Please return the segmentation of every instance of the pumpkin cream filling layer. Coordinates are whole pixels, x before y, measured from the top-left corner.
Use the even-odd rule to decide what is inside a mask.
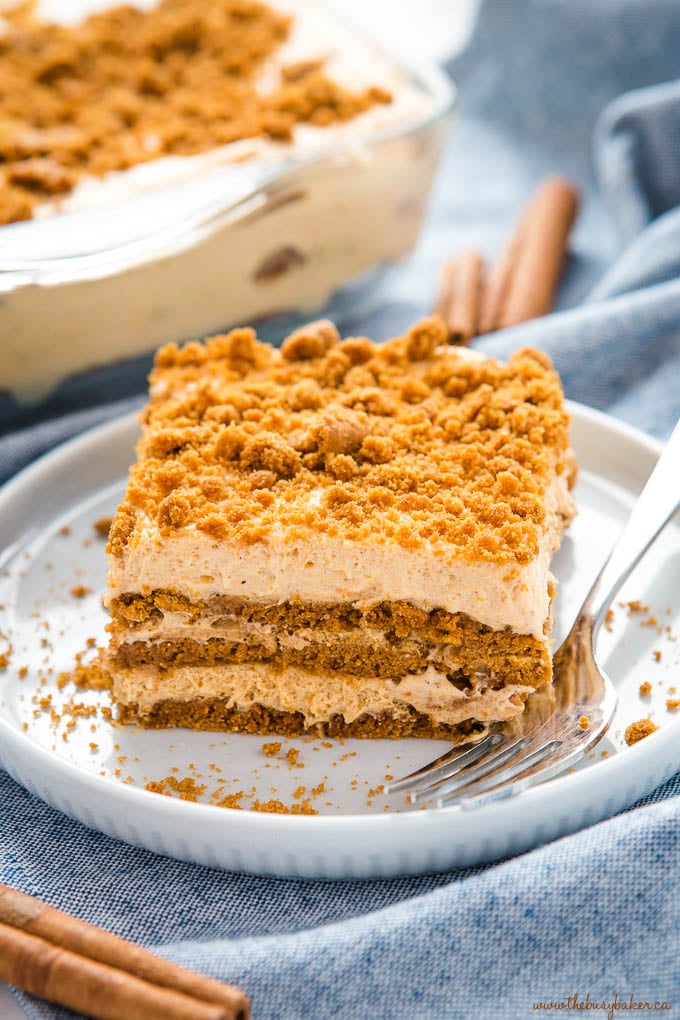
[[[521,713],[525,699],[533,687],[512,682],[496,690],[489,688],[486,674],[475,676],[461,689],[432,667],[417,675],[406,674],[399,679],[369,679],[334,671],[331,675],[293,667],[274,669],[266,663],[221,663],[209,666],[183,666],[166,673],[150,666],[117,672],[115,690],[119,703],[126,707],[136,721],[143,723],[157,706],[169,703],[179,706],[202,701],[218,701],[243,713],[256,706],[275,713],[300,714],[307,729],[340,718],[347,725],[364,715],[406,717],[411,709],[439,724],[453,725],[472,719],[485,723],[512,718]]]

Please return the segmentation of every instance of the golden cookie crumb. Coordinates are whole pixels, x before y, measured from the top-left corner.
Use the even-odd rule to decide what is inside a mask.
[[[636,721],[629,725],[626,730],[624,735],[627,746],[631,746],[658,730],[659,728],[651,719],[647,718]]]
[[[295,748],[291,748],[287,751],[286,755],[287,761],[292,768],[298,764],[299,754],[299,750]]]
[[[107,538],[111,527],[112,519],[111,517],[102,517],[93,523],[93,528],[97,534],[103,538]]]
[[[193,777],[187,776],[179,780],[173,775],[169,775],[158,781],[150,781],[145,784],[145,789],[152,792],[170,796],[177,794],[180,799],[192,802],[197,802],[207,789],[206,784],[197,784]],[[115,774],[120,775],[120,769],[116,769]]]
[[[629,613],[634,614],[648,613],[650,607],[639,600],[633,600],[620,604],[624,607],[628,609]]]
[[[237,810],[242,810],[242,807],[240,803],[244,796],[244,791],[239,791],[239,792],[225,796],[225,797],[217,801],[217,806],[224,808],[236,809]]]

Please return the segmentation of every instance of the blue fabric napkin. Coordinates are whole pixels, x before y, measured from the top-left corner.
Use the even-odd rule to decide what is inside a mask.
[[[680,774],[627,813],[505,863],[440,875],[376,882],[281,881],[228,874],[155,856],[94,833],[51,810],[0,773],[0,880],[150,946],[183,964],[241,984],[252,996],[256,1018],[520,1018],[544,1015],[532,1007],[541,1000],[634,998],[665,1001],[680,1009],[680,970],[677,965],[680,918]],[[400,331],[431,307],[437,270],[442,258],[471,243],[491,257],[499,250],[524,199],[543,173],[564,172],[578,182],[585,199],[557,314],[481,341],[482,349],[500,356],[525,343],[542,347],[554,358],[570,397],[608,411],[663,439],[680,415],[680,6],[673,0],[486,0],[471,46],[450,68],[460,87],[461,115],[451,135],[422,243],[385,296],[384,307],[368,320],[347,325],[380,338]],[[81,409],[0,440],[0,477],[7,477],[49,446],[126,408],[126,401],[86,412]],[[58,1017],[65,1013],[22,996],[31,1017]]]

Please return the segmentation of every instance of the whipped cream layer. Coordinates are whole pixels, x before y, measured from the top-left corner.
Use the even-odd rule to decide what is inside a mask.
[[[471,562],[432,548],[404,549],[392,543],[357,543],[311,534],[306,541],[275,541],[247,546],[219,542],[191,528],[163,540],[150,524],[143,539],[127,547],[124,558],[112,561],[108,582],[108,600],[129,593],[147,594],[158,589],[174,591],[194,601],[206,601],[214,595],[232,595],[258,602],[281,603],[293,600],[369,604],[402,599],[426,611],[439,608],[451,613],[462,613],[495,630],[506,628],[547,641],[545,630],[550,611],[549,566],[552,553],[558,548],[563,525],[574,513],[565,475],[556,477],[546,497],[547,522],[539,555],[529,564]]]
[[[151,666],[115,672],[113,693],[115,701],[123,705],[134,705],[142,717],[163,701],[189,702],[217,698],[243,711],[256,706],[279,712],[299,712],[304,715],[306,726],[327,722],[335,716],[342,716],[348,724],[364,714],[379,716],[383,712],[398,719],[410,706],[438,723],[455,724],[473,718],[482,722],[507,720],[521,714],[525,696],[533,689],[519,684],[509,684],[499,690],[488,688],[484,676],[475,677],[470,690],[460,691],[447,680],[445,675],[432,668],[416,676],[407,675],[399,682],[383,679],[367,679],[337,673],[320,675],[293,666],[276,672],[263,662],[193,667],[178,667],[161,674]]]

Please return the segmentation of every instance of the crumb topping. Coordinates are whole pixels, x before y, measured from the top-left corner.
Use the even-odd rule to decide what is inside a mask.
[[[568,419],[558,378],[545,354],[527,348],[514,354],[507,365],[491,359],[478,359],[445,344],[445,325],[435,316],[419,323],[406,334],[379,347],[364,337],[340,340],[331,322],[314,323],[287,338],[280,352],[258,341],[252,329],[239,329],[203,342],[160,349],[151,378],[151,400],[143,416],[144,431],[126,494],[111,527],[108,549],[114,557],[123,557],[127,545],[147,540],[150,527],[165,541],[189,529],[221,541],[248,545],[267,541],[273,534],[286,541],[321,536],[358,542],[393,543],[413,550],[427,545],[438,554],[451,553],[471,561],[530,562],[537,554],[546,519],[545,494],[556,470],[569,476]]]
[[[93,529],[100,538],[107,539],[109,533],[112,521],[112,517],[102,517],[93,523]]]
[[[659,727],[649,718],[645,718],[637,721],[631,724],[626,728],[624,736],[627,745],[631,746],[653,733],[657,731]]]
[[[145,789],[157,793],[168,796],[175,794],[182,800],[193,802],[198,802],[207,789],[207,784],[197,784],[193,777],[187,776],[180,780],[171,774],[158,781],[150,781],[145,784]]]
[[[377,85],[354,94],[327,77],[322,59],[283,67],[278,84],[267,94],[258,87],[257,74],[289,34],[292,19],[254,0],[162,0],[148,13],[126,4],[93,14],[81,23],[70,27],[38,21],[28,4],[1,13],[9,26],[0,39],[0,224],[31,218],[37,204],[69,193],[85,175],[100,176],[167,155],[189,156],[242,139],[260,136],[288,142],[298,122],[322,126],[351,119],[378,103],[390,103],[391,95]]]

